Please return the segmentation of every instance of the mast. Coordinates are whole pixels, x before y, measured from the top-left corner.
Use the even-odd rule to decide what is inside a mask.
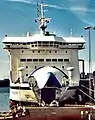
[[[40,4],[37,3],[37,18],[38,16],[37,20],[34,21],[39,23],[40,33],[45,35],[45,32],[47,31],[45,31],[47,27],[47,23],[49,23],[50,19],[51,18],[45,18],[44,14],[45,10],[44,12],[44,6],[47,6],[42,3]],[[39,9],[39,7],[40,7],[40,8]]]

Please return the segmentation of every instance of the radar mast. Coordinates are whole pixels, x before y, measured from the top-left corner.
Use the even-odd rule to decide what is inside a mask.
[[[47,27],[47,23],[49,23],[50,19],[51,18],[45,18],[44,14],[45,10],[44,12],[44,6],[47,6],[42,3],[40,4],[37,3],[37,20],[34,20],[39,23],[40,33],[45,35],[46,31],[45,31]]]

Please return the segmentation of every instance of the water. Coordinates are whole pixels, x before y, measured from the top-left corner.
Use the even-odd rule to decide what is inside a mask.
[[[9,110],[9,102],[10,104],[9,99],[9,94],[10,92],[9,87],[0,87],[0,112],[8,112]]]

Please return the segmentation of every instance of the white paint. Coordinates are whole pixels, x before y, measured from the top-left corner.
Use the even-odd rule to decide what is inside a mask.
[[[43,66],[55,66],[60,69],[63,70],[68,76],[68,73],[67,68],[72,66],[74,69],[72,72],[71,78],[70,78],[72,81],[71,85],[76,86],[74,85],[78,85],[78,82],[80,78],[79,71],[78,50],[85,48],[83,47],[85,46],[81,46],[81,48],[79,48],[79,45],[82,45],[86,42],[85,41],[83,38],[84,37],[60,37],[52,35],[48,36],[44,36],[40,34],[37,34],[32,36],[26,37],[5,37],[3,41],[6,47],[6,49],[9,49],[10,51],[10,63],[11,69],[10,67],[11,75],[11,79],[12,81],[16,81],[17,80],[19,76],[18,69],[20,67],[24,67],[25,69],[23,74],[24,78],[25,82],[26,81],[28,77],[35,69],[40,67]],[[20,59],[40,59],[44,59],[44,62],[38,62],[40,61],[34,62],[20,62]],[[53,42],[53,46],[51,47],[49,42],[48,45],[49,46],[43,46],[44,42],[46,42],[46,41],[50,42],[51,41]],[[42,46],[39,47],[37,42],[36,46],[35,47],[35,43],[31,43],[31,42],[35,42],[33,41],[41,41]],[[63,59],[63,62],[56,62],[52,61],[52,59]],[[47,80],[48,75],[46,74],[44,74],[44,78],[46,78]],[[51,59],[51,61],[52,62],[47,62],[46,59]],[[62,81],[62,78],[58,77],[61,84]],[[45,83],[45,81],[44,80],[43,85],[40,85],[41,89]],[[64,59],[69,59],[69,61],[64,61]],[[60,42],[63,43],[69,43],[67,44],[60,44]],[[23,45],[22,43],[27,43],[25,44],[27,45]],[[29,42],[30,43],[28,46],[27,42]],[[21,44],[17,44],[18,41]],[[12,43],[15,43],[14,46]],[[10,47],[6,46],[9,45],[10,45]],[[26,66],[28,66],[27,70],[26,67]],[[43,81],[42,77],[41,80],[42,81]],[[47,43],[44,44],[47,45]],[[31,46],[34,45],[34,47]],[[37,52],[40,51],[40,53]],[[57,51],[57,53],[54,52]],[[28,76],[25,75],[28,74]],[[56,41],[57,43],[54,42]],[[22,52],[23,49],[23,54]],[[63,68],[64,65],[64,70]],[[40,84],[43,82],[39,83]],[[8,43],[9,41],[10,43]],[[33,52],[34,50],[34,54]],[[50,52],[51,50],[51,54]]]

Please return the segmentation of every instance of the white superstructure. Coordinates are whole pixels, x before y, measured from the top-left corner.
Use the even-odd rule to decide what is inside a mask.
[[[40,21],[40,26],[41,32],[42,33],[33,35],[29,34],[25,35],[27,36],[21,37],[10,37],[6,35],[3,41],[4,45],[5,45],[4,49],[8,50],[8,51],[10,55],[10,72],[11,80],[12,82],[16,82],[20,77],[20,76],[22,77],[22,81],[26,81],[28,80],[28,76],[36,69],[42,66],[54,66],[65,72],[69,77],[70,81],[70,85],[78,85],[78,82],[80,78],[79,67],[79,61],[78,54],[78,50],[84,49],[84,45],[85,41],[83,38],[84,37],[61,37],[50,33],[45,31],[46,27],[45,23],[47,22],[47,19],[43,17],[39,18],[41,19],[37,19]],[[20,70],[18,69],[22,67],[24,69]],[[43,6],[41,3],[41,10]],[[69,69],[69,68],[73,68],[74,69]]]

